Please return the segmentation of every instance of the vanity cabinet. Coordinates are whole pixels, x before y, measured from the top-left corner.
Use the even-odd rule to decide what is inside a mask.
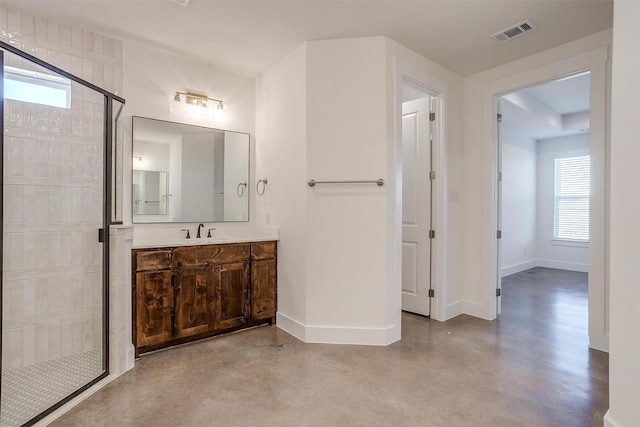
[[[172,266],[172,254],[170,250],[160,250],[158,251],[150,251],[138,252],[134,254],[134,261],[137,266],[135,274],[135,281],[136,285],[134,295],[135,306],[134,327],[136,347],[161,344],[173,340],[172,321],[174,303],[171,264]]]
[[[264,323],[274,323],[276,308],[276,242],[256,242],[258,243],[192,246],[155,249],[134,249],[133,254],[134,285],[134,341],[136,345],[136,355],[164,347]]]
[[[276,265],[276,246],[275,242],[266,242],[252,245],[251,282],[252,291],[251,308],[251,319],[256,320],[274,318],[276,309],[276,280],[277,274]]]

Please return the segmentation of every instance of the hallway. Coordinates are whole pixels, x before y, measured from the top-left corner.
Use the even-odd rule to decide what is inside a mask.
[[[503,313],[498,321],[490,322],[463,315],[443,323],[408,314],[403,314],[403,340],[387,347],[348,346],[305,344],[274,327],[263,327],[146,355],[137,362],[135,368],[84,401],[52,425],[59,426],[430,426],[600,426],[608,404],[608,354],[587,348],[586,274],[541,268],[535,268],[503,279]]]

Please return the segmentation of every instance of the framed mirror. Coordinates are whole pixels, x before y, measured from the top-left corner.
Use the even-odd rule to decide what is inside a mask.
[[[249,156],[250,134],[133,116],[132,199],[133,223],[192,222],[233,222],[249,220]]]

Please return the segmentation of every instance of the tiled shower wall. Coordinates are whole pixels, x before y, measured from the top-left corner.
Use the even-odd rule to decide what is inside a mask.
[[[5,173],[7,214],[4,220],[4,241],[3,338],[2,369],[14,368],[101,347],[101,271],[85,266],[101,258],[101,246],[97,242],[96,225],[101,223],[102,204],[91,195],[91,186],[101,184],[97,176],[102,166],[103,97],[74,83],[71,110],[10,101],[5,104]],[[111,92],[122,94],[122,42],[90,32],[0,7],[0,39]],[[112,231],[110,293],[112,364],[124,369],[123,355],[125,343],[126,291],[125,260],[126,230]],[[7,65],[30,67],[23,60],[6,58]]]

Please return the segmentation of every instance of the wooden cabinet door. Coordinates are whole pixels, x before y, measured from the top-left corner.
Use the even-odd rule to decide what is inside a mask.
[[[252,320],[259,320],[274,317],[276,309],[276,259],[266,259],[264,260],[253,260],[251,268],[251,316]]]
[[[212,318],[210,317],[211,309],[214,304],[214,291],[212,277],[212,271],[210,267],[195,267],[191,268],[177,269],[176,273],[175,294],[175,337],[179,338],[191,336],[209,331]]]
[[[170,341],[173,337],[172,331],[173,298],[172,271],[156,271],[140,272],[136,274],[136,343],[138,347]]]
[[[215,329],[224,329],[239,326],[246,324],[250,314],[249,299],[249,265],[247,261],[240,263],[233,263],[218,265],[213,267],[214,280],[216,290]]]

